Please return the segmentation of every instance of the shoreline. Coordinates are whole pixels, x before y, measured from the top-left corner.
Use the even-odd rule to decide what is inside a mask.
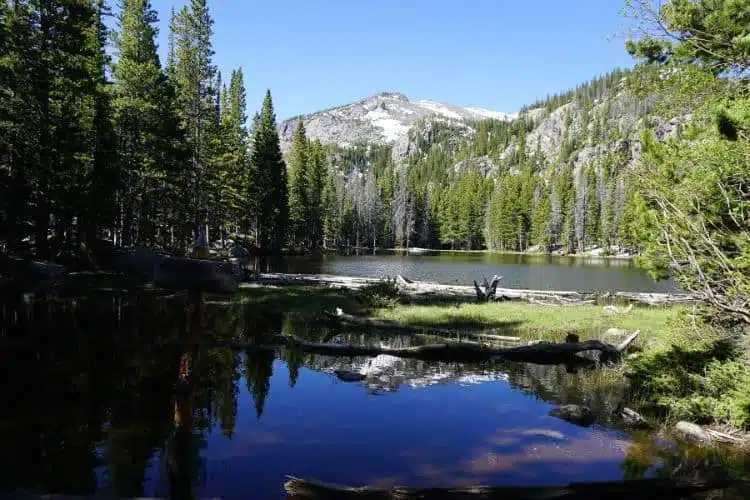
[[[416,247],[409,247],[383,248],[379,247],[374,251],[379,252],[396,252],[400,253],[419,252],[411,254],[416,256],[424,254],[437,253],[452,253],[481,254],[485,253],[503,255],[515,255],[537,257],[549,257],[599,260],[634,261],[637,254],[620,255],[601,255],[586,253],[574,253],[570,254],[538,252],[524,252],[486,249],[470,250],[466,250],[458,249],[454,250],[446,249],[436,249]],[[361,250],[372,253],[372,249],[368,249],[362,248]],[[336,253],[336,250],[328,250],[332,253]]]

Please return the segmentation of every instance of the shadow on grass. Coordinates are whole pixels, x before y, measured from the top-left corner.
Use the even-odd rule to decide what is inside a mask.
[[[232,300],[238,300],[244,303],[255,305],[261,308],[278,312],[291,313],[306,317],[317,317],[322,315],[322,311],[333,311],[337,306],[348,312],[360,314],[366,313],[366,311],[351,292],[345,290],[315,286],[284,286],[280,287],[264,287],[242,288],[233,296]]]
[[[334,311],[338,306],[347,313],[358,315],[368,315],[374,312],[376,308],[368,307],[357,292],[326,287],[302,285],[273,287],[263,286],[241,288],[231,299],[269,311],[288,313],[303,319],[322,319],[322,311]],[[432,315],[422,318],[410,318],[406,323],[413,326],[428,329],[432,327],[436,328],[462,330],[480,330],[495,329],[497,333],[514,332],[525,322],[504,320],[499,318],[489,320],[485,317],[474,317],[461,309],[462,304],[476,304],[476,300],[457,298],[448,299],[444,298],[404,298],[400,303],[434,307],[436,312],[440,311],[439,318],[435,317],[436,321],[431,321]],[[455,313],[449,308],[456,308]]]

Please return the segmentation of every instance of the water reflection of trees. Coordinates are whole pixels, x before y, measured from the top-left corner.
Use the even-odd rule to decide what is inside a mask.
[[[0,491],[22,489],[44,492],[88,494],[98,489],[98,475],[106,472],[106,483],[121,496],[143,496],[149,470],[158,470],[156,495],[188,494],[205,483],[206,468],[202,454],[210,433],[217,432],[227,437],[234,436],[241,383],[250,392],[257,417],[262,418],[274,368],[275,352],[252,346],[268,344],[274,335],[283,331],[318,340],[327,335],[334,341],[406,346],[425,342],[408,337],[376,337],[359,333],[343,334],[294,322],[289,316],[218,301],[205,301],[197,305],[182,295],[143,295],[133,296],[103,296],[80,299],[21,302],[0,309],[0,373],[5,381],[0,408]],[[621,387],[586,378],[586,374],[570,375],[564,367],[514,364],[490,365],[427,362],[389,357],[349,358],[307,355],[289,348],[277,352],[288,368],[289,385],[295,386],[301,367],[319,371],[348,370],[369,374],[361,384],[369,391],[377,393],[398,390],[401,386],[423,387],[437,384],[473,383],[501,379],[548,402],[557,404],[584,403],[605,415],[622,396]],[[648,470],[673,471],[684,462],[682,470],[702,470],[692,462],[674,461],[677,454],[665,455],[662,469],[653,459],[656,448],[647,452],[635,447],[623,465],[625,477],[638,477]],[[241,351],[224,348],[205,348],[209,339],[230,339],[252,343]]]
[[[0,408],[0,492],[20,488],[32,491],[89,494],[99,487],[97,476],[106,473],[106,483],[122,496],[142,496],[148,468],[159,464],[162,477],[172,479],[159,487],[161,495],[182,484],[189,490],[204,483],[205,468],[201,458],[208,434],[217,430],[227,437],[233,436],[238,407],[239,384],[244,377],[260,416],[268,393],[274,353],[249,349],[244,354],[230,349],[204,349],[201,344],[208,335],[221,339],[266,338],[281,330],[281,315],[260,315],[238,304],[206,303],[197,311],[190,308],[185,295],[151,295],[111,297],[106,295],[68,300],[15,301],[0,307],[0,373],[5,381]]]

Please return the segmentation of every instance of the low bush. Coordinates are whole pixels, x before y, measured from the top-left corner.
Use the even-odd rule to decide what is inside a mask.
[[[627,375],[631,382],[632,396],[650,408],[674,420],[686,420],[700,424],[722,424],[743,429],[750,429],[750,366],[743,357],[747,353],[740,345],[739,338],[726,332],[719,336],[703,324],[705,334],[704,341],[686,342],[675,342],[671,345],[644,352],[642,356],[631,362]],[[686,329],[690,329],[690,325],[682,325]]]
[[[364,286],[358,290],[357,300],[364,306],[370,308],[391,308],[396,306],[401,298],[401,294],[395,282],[387,279]]]

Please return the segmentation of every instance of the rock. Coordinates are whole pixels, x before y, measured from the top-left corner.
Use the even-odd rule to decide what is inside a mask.
[[[651,427],[640,414],[631,409],[626,407],[619,411],[619,416],[625,425],[637,429],[648,429]]]
[[[712,440],[711,435],[704,429],[700,426],[696,424],[684,421],[680,421],[675,425],[675,430],[681,438],[687,441],[698,444],[709,444]]]
[[[367,377],[363,374],[346,370],[335,370],[334,373],[339,379],[345,382],[355,382],[364,380]]]
[[[230,262],[199,259],[168,257],[161,257],[157,262],[154,268],[154,281],[157,286],[168,289],[187,290],[198,290],[210,293],[232,293],[237,290],[241,273],[238,265]]]
[[[548,437],[552,439],[560,440],[564,440],[564,436],[561,432],[550,429],[530,429],[521,432],[521,435],[526,436],[539,436]]]
[[[602,341],[613,344],[618,344],[625,340],[625,339],[632,333],[624,329],[616,328],[609,328],[602,336]]]
[[[243,267],[248,264],[250,257],[249,250],[244,247],[240,245],[232,245],[230,252],[230,258],[235,259],[238,264]]]
[[[591,425],[596,420],[589,407],[571,404],[559,406],[553,409],[549,412],[549,415],[565,420],[576,425],[587,426]]]

